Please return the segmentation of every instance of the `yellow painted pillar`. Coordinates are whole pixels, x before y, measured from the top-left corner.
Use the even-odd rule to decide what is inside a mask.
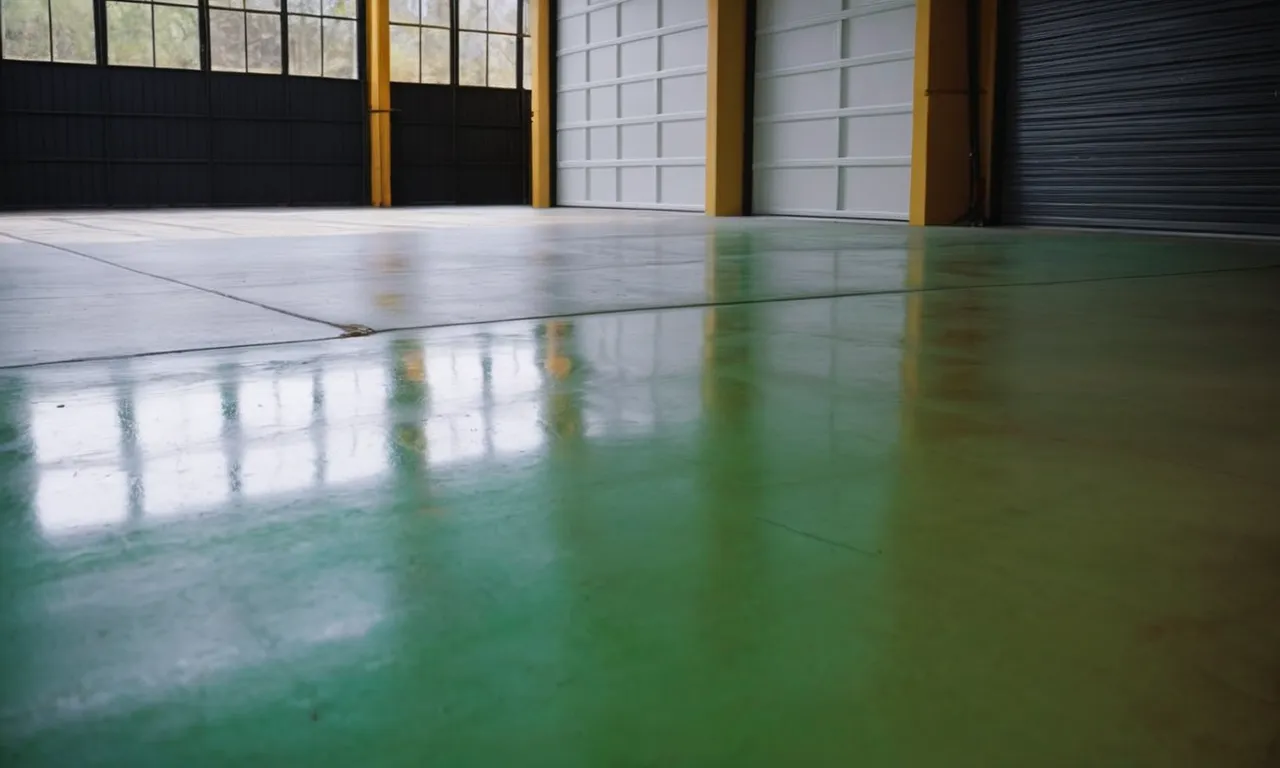
[[[370,168],[371,202],[373,206],[386,207],[391,205],[390,152],[391,147],[390,126],[390,47],[389,0],[369,0],[366,6],[366,69],[368,81],[369,105]]]
[[[552,166],[555,127],[552,123],[553,114],[555,53],[552,47],[552,31],[556,13],[556,0],[531,0],[529,5],[532,52],[532,105],[531,156],[532,204],[536,209],[553,207],[552,181],[555,170]]]
[[[749,44],[748,3],[754,0],[708,0],[707,140],[706,153],[706,214],[713,216],[738,216],[743,214],[744,186],[746,179],[745,138],[747,71],[747,53]]]
[[[917,0],[910,222],[914,225],[944,225],[956,223],[965,216],[970,198],[968,52],[966,0]],[[980,137],[983,190],[981,194],[984,206],[989,205],[988,183],[990,169],[996,36],[996,0],[981,0],[981,23],[982,27]]]

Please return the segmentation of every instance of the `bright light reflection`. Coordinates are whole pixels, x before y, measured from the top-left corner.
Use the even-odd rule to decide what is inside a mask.
[[[536,361],[535,350],[531,344],[494,346],[491,355],[492,392],[498,399],[528,394],[538,391],[541,386],[541,375]]]
[[[426,421],[425,431],[428,461],[433,465],[443,465],[483,457],[485,452],[484,424],[477,414],[434,416]]]
[[[246,496],[255,496],[298,491],[310,487],[316,479],[316,452],[309,435],[298,439],[281,439],[257,445],[251,445],[246,451],[242,465],[242,489]]]
[[[310,375],[248,381],[242,385],[239,395],[239,412],[241,424],[249,431],[284,431],[306,427],[312,422],[314,408],[313,381]]]
[[[144,453],[153,454],[164,451],[185,450],[197,445],[218,441],[223,423],[221,395],[215,384],[192,387],[162,389],[157,387],[139,389],[135,398],[135,420],[139,443]]]
[[[514,455],[538,450],[543,445],[544,433],[540,420],[541,409],[536,401],[509,403],[495,408],[492,413],[491,429],[493,450],[497,454]]]
[[[50,463],[71,459],[80,459],[103,455],[117,457],[120,449],[120,427],[113,393],[109,390],[100,390],[63,401],[38,402],[32,405],[31,427],[35,443],[37,460],[41,463]]]
[[[213,509],[225,503],[229,497],[229,483],[226,457],[219,451],[178,453],[147,459],[143,467],[144,511],[148,517],[173,517]]]
[[[330,431],[326,441],[326,481],[331,484],[369,479],[378,476],[387,470],[388,460],[385,430],[381,424],[372,423]]]
[[[483,397],[483,371],[480,353],[473,348],[429,350],[426,356],[426,370],[429,397],[434,404],[446,403],[450,405],[479,403]]]
[[[386,407],[388,380],[386,371],[381,368],[347,369],[324,373],[322,380],[325,416],[331,424],[362,416],[373,416],[383,413]]]
[[[82,468],[48,469],[41,470],[36,498],[37,517],[42,530],[47,534],[69,533],[73,531],[115,525],[126,521],[128,516],[128,481],[126,473],[118,467],[83,467]]]

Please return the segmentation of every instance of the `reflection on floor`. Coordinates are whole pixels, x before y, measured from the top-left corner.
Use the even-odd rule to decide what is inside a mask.
[[[492,237],[469,233],[466,248],[396,238],[393,257],[374,258],[363,304],[345,294],[318,323],[274,303],[229,339],[234,349],[25,366],[32,339],[61,338],[75,352],[70,319],[44,315],[5,335],[9,369],[0,371],[0,762],[4,765],[1269,765],[1280,758],[1280,366],[1271,350],[1280,327],[1280,248],[1272,244],[1072,234],[907,231],[824,223],[514,214]],[[274,337],[292,322],[323,324],[351,315],[393,328],[466,305],[463,275],[519,237],[541,244],[517,273],[489,276],[517,293],[504,314],[502,294],[477,293],[475,305],[495,322],[317,341]],[[145,242],[153,275],[164,247],[210,306],[248,311],[197,245],[168,233]],[[58,283],[48,271],[23,283],[29,244],[7,266],[0,318],[56,302]],[[200,214],[233,218],[254,234],[229,252],[261,256],[273,246],[254,214]],[[284,303],[335,299],[324,277],[281,290]],[[614,258],[630,269],[626,285],[602,294]],[[208,347],[225,341],[194,323],[184,337]],[[129,311],[145,318],[150,293],[131,294]],[[267,327],[266,339],[301,342],[256,348],[253,328]],[[666,308],[618,312],[638,297]],[[343,242],[316,260],[335,269]],[[297,252],[290,232],[278,232],[281,252]],[[100,256],[105,238],[74,245]]]

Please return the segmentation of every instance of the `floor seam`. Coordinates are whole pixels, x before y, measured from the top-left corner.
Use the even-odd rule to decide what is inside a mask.
[[[31,363],[0,365],[0,371],[128,359],[140,359],[160,356],[296,345],[345,338],[474,326],[679,310],[725,308],[766,304],[881,296],[895,296],[977,290],[1047,287],[1148,279],[1160,279],[1262,271],[1280,269],[1280,264],[1272,264],[1164,273],[1031,282],[997,283],[966,286],[946,286],[837,292],[799,296],[750,299],[572,311],[514,317],[374,328],[360,325],[345,325],[309,317],[125,266],[68,248],[10,235],[21,241],[54,249],[137,274],[150,277],[339,330],[342,335],[330,337],[246,343],[143,352],[119,355],[89,356]]]
[[[92,261],[100,264],[183,287],[308,322],[327,326],[342,331],[344,335],[368,335],[373,331],[364,326],[337,323],[299,313],[236,296],[216,289],[208,288],[174,278],[123,265],[104,258],[63,246],[40,241],[3,231],[5,236],[33,245],[45,247]]]

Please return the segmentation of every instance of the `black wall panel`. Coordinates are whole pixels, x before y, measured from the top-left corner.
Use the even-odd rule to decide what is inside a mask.
[[[1280,1],[1264,0],[1015,0],[1006,4],[1009,36],[1003,218],[1006,222],[1042,225],[1094,226],[1280,235]]]
[[[528,203],[530,175],[529,151],[531,103],[528,90],[402,83],[391,83],[392,199],[396,205],[440,204],[479,205]]]
[[[11,209],[47,209],[113,207],[360,204],[367,201],[363,86],[358,81],[229,73],[6,61],[0,67],[0,206]]]

